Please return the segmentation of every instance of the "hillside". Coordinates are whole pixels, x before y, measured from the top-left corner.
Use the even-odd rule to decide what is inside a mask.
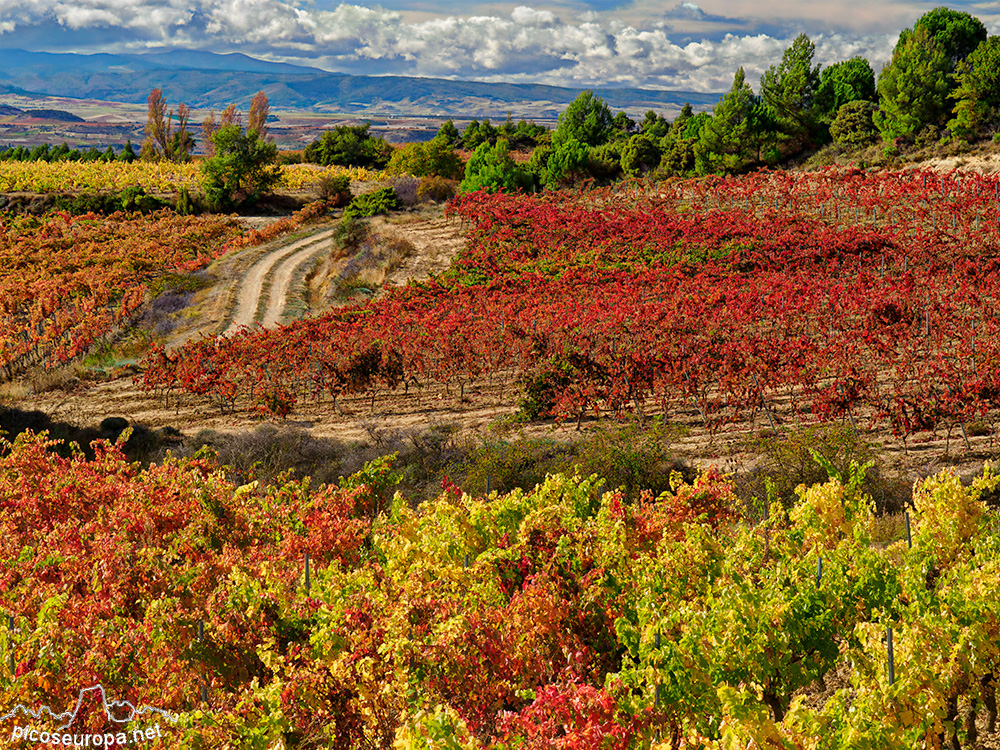
[[[89,55],[44,53],[5,49],[0,52],[0,93],[72,97],[143,104],[150,89],[161,87],[169,101],[182,101],[195,108],[224,108],[234,102],[245,104],[258,90],[265,90],[275,107],[286,109],[314,109],[333,112],[348,111],[364,114],[423,114],[439,116],[505,117],[508,112],[543,118],[557,116],[580,92],[575,89],[529,84],[505,84],[395,76],[353,76],[307,67],[268,62],[237,54],[224,55],[188,50],[129,55]],[[700,110],[714,105],[720,94],[677,91],[605,88],[594,91],[613,107],[639,112],[651,108],[674,113],[687,101]]]

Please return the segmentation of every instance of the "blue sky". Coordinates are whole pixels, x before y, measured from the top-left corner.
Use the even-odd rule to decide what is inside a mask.
[[[735,69],[742,65],[754,86],[765,68],[780,61],[782,51],[803,31],[817,44],[816,62],[827,64],[856,55],[866,56],[877,72],[888,58],[899,31],[939,3],[897,0],[714,0],[654,2],[650,0],[560,0],[532,3],[462,3],[451,0],[387,0],[382,3],[335,3],[319,0],[0,0],[0,45],[41,51],[134,52],[182,47],[222,52],[239,51],[259,57],[352,73],[416,75],[492,81],[531,82],[570,86],[627,86],[699,91],[723,91],[730,86]],[[1000,28],[1000,0],[989,2],[951,2],[948,7],[976,14],[993,34]]]

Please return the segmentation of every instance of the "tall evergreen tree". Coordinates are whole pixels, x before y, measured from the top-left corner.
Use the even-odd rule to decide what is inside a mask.
[[[588,90],[581,93],[559,117],[557,126],[553,133],[552,144],[554,148],[567,141],[574,140],[589,146],[600,146],[610,140],[614,127],[614,119],[609,108],[605,102]]]
[[[977,47],[966,59],[959,63],[955,77],[957,85],[953,95],[956,102],[954,109],[955,116],[948,124],[948,129],[960,137],[971,138],[996,130],[1000,125],[1000,36],[991,36]]]
[[[700,174],[737,172],[745,168],[748,164],[763,161],[765,148],[775,142],[777,125],[769,109],[746,82],[744,68],[737,69],[731,89],[714,108],[712,118],[703,126],[695,149],[696,169]]]
[[[874,72],[868,60],[860,55],[846,60],[835,63],[822,70],[814,101],[818,116],[825,120],[832,120],[837,114],[842,106],[850,102],[863,100],[872,101],[876,100],[876,81]]]
[[[914,30],[906,29],[900,34],[897,46],[904,44],[908,36],[919,28],[925,29],[938,46],[946,58],[949,76],[955,71],[959,62],[963,60],[987,39],[987,30],[979,19],[966,12],[953,10],[946,7],[939,7],[924,14],[914,25]]]
[[[896,47],[892,59],[883,69],[879,77],[877,87],[880,98],[880,110],[875,116],[874,120],[884,139],[904,138],[911,139],[927,125],[940,126],[946,113],[946,101],[949,89],[949,60],[926,26],[919,26],[905,35],[905,41]]]
[[[816,125],[813,107],[814,98],[820,82],[820,66],[813,67],[812,62],[816,47],[805,34],[800,34],[786,50],[778,67],[771,66],[761,79],[761,98],[773,112],[776,120],[786,135],[793,136],[809,135]]]

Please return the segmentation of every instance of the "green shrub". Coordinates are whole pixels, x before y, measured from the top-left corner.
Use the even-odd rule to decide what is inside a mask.
[[[194,207],[189,190],[185,185],[179,188],[175,209],[176,213],[183,216],[194,214]]]
[[[428,142],[409,144],[395,151],[386,167],[388,172],[395,174],[408,174],[418,177],[437,176],[449,179],[461,179],[464,172],[464,164],[445,137],[438,136]]]
[[[879,138],[879,132],[874,123],[873,117],[878,108],[875,103],[865,100],[855,100],[841,106],[833,122],[830,126],[830,135],[836,144],[843,147],[849,147],[869,145],[876,142]]]
[[[368,217],[380,214],[386,214],[393,210],[399,210],[402,206],[395,191],[392,187],[387,187],[355,197],[344,211],[343,217]]]
[[[345,213],[334,231],[333,237],[335,244],[344,249],[356,249],[366,240],[369,234],[368,223],[358,216],[353,214],[349,215]]]

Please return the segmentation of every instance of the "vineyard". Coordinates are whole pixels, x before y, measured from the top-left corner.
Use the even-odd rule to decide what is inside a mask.
[[[0,193],[15,192],[48,193],[115,191],[138,187],[152,193],[173,193],[184,187],[195,189],[201,184],[203,177],[198,163],[150,162],[28,162],[0,161]],[[294,191],[314,188],[325,175],[346,175],[355,180],[378,180],[382,174],[363,169],[335,167],[322,169],[307,165],[287,165],[282,168],[282,181],[278,187]]]
[[[155,706],[178,717],[162,727],[166,746],[228,748],[315,747],[510,748],[870,748],[975,747],[994,739],[1000,614],[994,593],[1000,581],[997,517],[982,501],[999,483],[988,471],[966,488],[946,471],[915,486],[908,531],[886,530],[858,485],[863,468],[806,489],[788,512],[775,503],[767,520],[753,528],[740,521],[732,486],[712,470],[688,484],[677,477],[670,492],[629,504],[597,478],[553,476],[534,490],[473,498],[448,485],[440,497],[415,509],[393,490],[392,467],[383,459],[338,486],[310,487],[308,480],[271,486],[234,485],[207,459],[170,460],[143,470],[106,443],[92,462],[53,455],[44,440],[25,434],[0,457],[0,604],[9,615],[0,624],[0,707],[72,706],[81,688],[100,683],[114,699]],[[106,731],[107,716],[94,712],[79,717],[73,731]]]
[[[679,750],[996,747],[1000,567],[999,477],[989,465],[965,484],[949,469],[914,483],[906,517],[877,516],[864,474],[878,468],[814,456],[831,478],[785,496],[767,478],[761,506],[752,508],[734,478],[714,468],[669,473],[669,492],[627,491],[600,477],[555,473],[532,489],[467,494],[446,477],[437,496],[420,504],[398,491],[411,467],[390,454],[330,486],[253,466],[245,477],[217,464],[210,451],[145,464],[124,457],[127,438],[60,455],[46,438],[27,432],[0,443],[0,715],[16,707],[71,707],[83,688],[100,684],[110,697],[176,714],[153,746],[219,748],[428,748]],[[371,299],[273,329],[245,328],[171,348],[154,344],[136,377],[151,401],[271,418],[305,411],[412,398],[422,419],[480,387],[520,405],[523,418],[580,428],[592,419],[667,426],[683,420],[712,435],[755,424],[777,435],[824,422],[894,432],[906,445],[939,431],[969,444],[1000,410],[999,178],[957,174],[829,172],[805,174],[763,172],[741,177],[533,194],[467,193],[446,209],[465,242],[448,269],[426,280],[372,291]],[[33,364],[58,368],[134,322],[156,294],[228,252],[264,242],[329,212],[319,203],[251,233],[230,218],[127,214],[4,218],[0,231],[0,376],[7,380]],[[81,713],[74,731],[107,732],[107,714]],[[15,738],[9,714],[0,724],[14,748],[38,744]]]
[[[94,343],[128,323],[146,303],[150,285],[165,274],[186,274],[203,267],[226,248],[227,241],[236,241],[242,233],[234,219],[226,217],[180,217],[168,212],[149,216],[119,214],[109,217],[51,214],[43,218],[11,216],[0,225],[0,380],[7,380],[30,365],[40,364],[50,368],[63,364],[87,352]]]
[[[934,429],[968,436],[966,426],[1000,406],[998,275],[997,177],[927,173],[828,172],[802,174],[761,172],[750,177],[536,195],[470,194],[451,206],[466,235],[466,248],[450,270],[433,281],[393,290],[378,300],[271,331],[245,330],[229,338],[196,342],[173,354],[156,349],[146,362],[145,388],[207,396],[223,409],[285,415],[303,400],[403,390],[429,382],[445,383],[460,395],[471,382],[518,382],[540,415],[579,422],[587,416],[666,415],[696,407],[703,427],[713,431],[748,417],[765,420],[776,430],[782,422],[809,423],[838,420],[861,427],[884,427],[903,438]]]

